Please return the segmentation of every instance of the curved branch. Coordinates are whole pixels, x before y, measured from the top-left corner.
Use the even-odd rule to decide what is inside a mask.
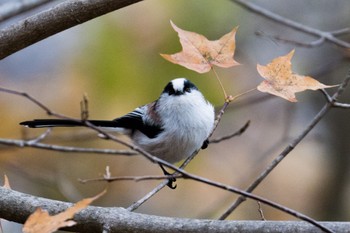
[[[332,32],[328,32],[316,29],[297,22],[284,17],[259,6],[254,3],[243,0],[230,0],[250,11],[260,15],[264,17],[279,23],[294,29],[320,38],[320,39],[328,41],[338,46],[346,48],[350,48],[350,43],[347,42],[339,39],[334,36],[338,35],[336,30],[334,35]],[[340,30],[341,33],[348,33],[348,30],[342,30],[344,29]]]
[[[101,232],[104,230],[110,233],[123,232],[180,232],[211,232],[214,228],[216,232],[311,232],[319,232],[319,228],[305,222],[295,221],[288,222],[274,221],[232,221],[204,220],[177,218],[162,217],[150,215],[134,213],[128,211],[123,208],[106,208],[90,206],[75,215],[74,220],[78,222],[78,225],[64,229],[69,231],[90,233],[91,232]],[[39,206],[45,209],[51,214],[56,214],[73,205],[73,203],[64,202],[37,197],[0,187],[0,216],[8,220],[23,223],[28,217]],[[345,232],[350,226],[350,222],[322,222],[323,225],[336,232]]]
[[[0,60],[20,50],[33,44],[57,33],[100,16],[135,3],[142,1],[143,0],[76,0],[74,1],[68,0],[47,10],[25,19],[5,28],[0,31]]]

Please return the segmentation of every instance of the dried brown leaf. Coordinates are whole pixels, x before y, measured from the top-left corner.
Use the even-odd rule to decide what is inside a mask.
[[[34,213],[30,215],[24,225],[23,230],[24,233],[50,233],[56,231],[60,228],[65,227],[69,227],[75,225],[76,223],[75,221],[71,220],[77,212],[85,208],[89,205],[95,200],[102,196],[106,191],[103,192],[91,198],[87,198],[82,200],[78,202],[74,205],[63,212],[53,216],[50,216],[48,212],[44,210],[39,207]]]
[[[238,27],[235,28],[230,32],[220,38],[219,40],[211,41],[202,35],[198,34],[194,32],[186,31],[178,27],[171,21],[171,24],[175,31],[178,33],[182,47],[182,51],[178,53],[170,55],[166,54],[161,54],[162,57],[171,62],[185,67],[191,70],[193,70],[199,73],[205,73],[211,70],[212,66],[214,65],[225,68],[231,67],[240,64],[233,59],[235,48],[235,35]]]
[[[336,86],[336,85],[331,86],[325,85],[312,78],[313,77],[299,75],[292,72],[291,65],[291,59],[294,54],[294,49],[291,52],[284,56],[278,57],[272,60],[272,62],[264,66],[258,64],[257,69],[260,75],[266,80],[261,83],[257,88],[260,92],[266,92],[280,97],[292,102],[297,102],[295,95],[296,92],[300,92],[306,90],[315,90],[324,88],[328,88]]]

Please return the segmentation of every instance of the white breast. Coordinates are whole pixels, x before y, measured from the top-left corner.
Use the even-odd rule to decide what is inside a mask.
[[[196,150],[200,148],[209,135],[213,127],[215,114],[213,106],[207,102],[199,91],[194,90],[190,93],[186,93],[182,95],[169,97],[165,93],[158,101],[156,109],[157,112],[161,118],[164,126],[164,131],[155,138],[151,139],[139,132],[135,133],[132,138],[135,143],[142,148],[153,155],[172,163],[177,162],[191,155]]]

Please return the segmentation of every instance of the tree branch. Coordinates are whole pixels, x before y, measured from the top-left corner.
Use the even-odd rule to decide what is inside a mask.
[[[305,25],[289,19],[277,14],[272,12],[253,3],[243,0],[230,0],[241,6],[247,10],[255,13],[274,21],[289,27],[302,32],[318,37],[320,39],[327,41],[344,48],[350,48],[350,43],[339,39],[334,36],[337,35],[350,32],[349,30],[343,29],[333,32],[322,31]]]
[[[318,228],[305,222],[295,221],[291,222],[269,221],[229,221],[207,220],[162,217],[130,212],[122,208],[108,208],[102,207],[90,206],[75,215],[74,220],[79,223],[74,227],[63,229],[68,231],[92,233],[101,232],[107,228],[109,233],[130,232],[148,232],[152,233],[163,232],[209,232],[214,230],[217,232],[285,232],[308,232],[313,233],[320,232]],[[52,200],[33,196],[5,188],[0,187],[0,216],[5,219],[23,224],[27,218],[39,206],[46,210],[52,215],[63,211],[74,204],[72,203]],[[322,225],[335,232],[346,232],[350,227],[350,223],[346,222],[321,222]]]
[[[113,11],[141,1],[143,0],[76,0],[74,1],[68,0],[49,9],[27,18],[5,28],[0,31],[0,60],[20,50],[33,44],[57,33],[95,18]]]
[[[349,69],[345,79],[337,91],[332,97],[319,112],[313,119],[305,129],[273,160],[270,164],[249,186],[246,190],[246,192],[252,192],[271,172],[306,136],[316,125],[326,114],[333,106],[337,99],[343,92],[345,88],[350,80],[350,69]],[[246,197],[240,196],[220,217],[221,220],[226,219],[244,200],[245,202]]]
[[[49,150],[62,152],[77,153],[89,153],[98,154],[119,155],[125,155],[129,156],[133,155],[137,155],[139,154],[135,152],[130,150],[118,150],[108,149],[88,148],[64,146],[63,146],[48,144],[31,141],[11,139],[1,139],[0,137],[0,144],[11,146],[22,147],[31,147],[33,148]]]

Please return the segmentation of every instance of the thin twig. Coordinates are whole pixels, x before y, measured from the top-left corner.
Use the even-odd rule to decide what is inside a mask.
[[[135,202],[126,209],[129,211],[133,211],[139,208],[140,206],[151,198],[166,186],[169,182],[170,181],[166,180],[159,184],[144,196],[142,198]]]
[[[345,28],[333,31],[330,31],[330,33],[336,36],[339,36],[350,33],[350,28],[348,27],[349,28]]]
[[[231,139],[232,137],[239,136],[244,133],[249,126],[250,125],[250,121],[251,120],[247,121],[245,125],[242,128],[235,132],[231,134],[224,136],[213,139],[211,139],[210,138],[209,143],[218,143],[225,140]]]
[[[333,107],[338,108],[348,109],[350,108],[350,104],[346,103],[341,103],[337,101],[334,101],[330,95],[329,95],[325,89],[320,89],[321,92],[325,97],[328,102],[333,104]]]
[[[289,19],[287,18],[272,12],[252,2],[243,0],[230,0],[246,9],[262,16],[269,19],[284,25],[299,31],[315,36],[319,38],[323,38],[324,40],[332,43],[341,47],[348,48],[350,48],[350,43],[344,41],[337,38],[330,32],[322,31],[305,25]]]
[[[34,144],[38,143],[46,138],[51,132],[51,128],[48,128],[44,133],[38,136],[38,137],[27,141],[28,145],[33,144]]]
[[[142,176],[119,176],[115,177],[111,176],[112,177],[106,177],[87,179],[79,179],[79,182],[84,183],[84,184],[90,182],[99,182],[104,181],[108,182],[125,181],[133,181],[137,182],[141,181],[160,180],[167,180],[170,178],[180,178],[183,176],[180,174],[176,174],[178,175],[173,174],[175,175],[158,175],[150,176],[152,175]]]
[[[259,214],[262,221],[266,221],[262,208],[261,203],[258,201],[257,200]]]
[[[252,192],[270,173],[297,145],[302,141],[305,137],[315,126],[326,114],[333,106],[333,104],[336,100],[342,93],[347,85],[350,79],[350,68],[345,79],[337,91],[332,97],[332,100],[324,105],[324,106],[318,113],[304,130],[278,155],[271,163],[249,186],[246,190],[246,192]],[[221,220],[225,219],[246,199],[244,196],[240,196],[219,218]]]
[[[184,179],[190,179],[203,183],[207,184],[211,186],[221,188],[221,189],[233,192],[254,200],[258,201],[276,209],[280,210],[293,216],[299,219],[306,221],[319,228],[325,232],[335,232],[330,229],[317,222],[317,221],[301,213],[284,206],[277,203],[261,197],[256,195],[249,192],[243,191],[234,187],[223,184],[218,182],[212,181],[203,177],[198,176],[188,173],[184,171],[178,171],[182,174]]]
[[[1,139],[0,137],[0,144],[11,146],[24,147],[30,147],[40,149],[55,151],[61,152],[78,153],[91,153],[96,154],[117,155],[126,155],[128,156],[137,155],[139,154],[135,152],[130,150],[120,150],[108,149],[88,148],[74,147],[66,146],[62,146],[49,144],[41,143],[32,140],[26,141],[27,140],[5,139]]]
[[[255,35],[260,36],[271,38],[271,39],[280,41],[284,43],[287,43],[302,47],[311,48],[317,47],[321,45],[325,42],[325,38],[321,37],[313,41],[307,43],[284,38],[281,37],[276,35],[269,35],[261,31],[257,31],[259,32],[255,32]]]

